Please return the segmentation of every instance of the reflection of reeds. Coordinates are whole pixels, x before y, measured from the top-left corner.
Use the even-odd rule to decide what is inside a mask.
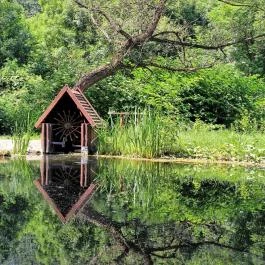
[[[0,174],[5,178],[1,179],[0,188],[0,192],[8,195],[13,194],[19,194],[24,196],[27,198],[36,198],[38,195],[32,184],[33,178],[39,175],[39,161],[33,161],[29,162],[23,157],[18,157],[18,158],[10,160],[6,163],[0,164]]]
[[[30,119],[30,115],[28,114],[26,119],[24,121],[23,117],[21,120],[15,122],[15,125],[14,130],[12,135],[13,147],[13,153],[16,154],[20,155],[24,155],[27,153],[27,149],[29,144],[30,139],[32,135],[32,123]]]
[[[99,142],[100,144],[99,149],[100,153],[104,154],[104,153],[116,155],[131,155],[141,157],[151,158],[161,156],[163,152],[169,151],[171,142],[169,141],[176,138],[176,133],[172,138],[172,134],[168,133],[168,129],[171,122],[167,123],[166,119],[157,113],[153,113],[149,111],[145,111],[138,115],[139,118],[132,121],[128,121],[124,126],[120,126],[119,122],[114,123],[110,126],[106,128],[102,129],[98,132],[99,136]]]
[[[201,194],[215,191],[219,189],[220,200],[226,198],[227,194],[221,195],[224,189],[230,192],[232,187],[237,187],[235,192],[236,196],[250,196],[254,191],[257,197],[262,197],[262,189],[259,188],[264,185],[265,181],[262,170],[254,169],[252,173],[242,167],[215,165],[184,165],[184,164],[144,162],[124,160],[115,160],[103,159],[99,161],[99,170],[97,176],[97,182],[100,186],[101,192],[107,195],[109,205],[111,205],[113,211],[118,213],[118,209],[113,208],[119,203],[127,207],[133,207],[135,216],[160,218],[167,218],[166,213],[181,215],[181,211],[177,212],[178,208],[185,209],[182,203],[182,198],[192,196],[199,193]],[[189,196],[185,191],[186,189],[192,191]],[[98,207],[105,207],[106,201],[102,205]],[[204,189],[209,186],[209,191]],[[198,197],[194,200],[200,201]],[[157,212],[154,216],[152,212]],[[214,197],[214,204],[216,198]]]

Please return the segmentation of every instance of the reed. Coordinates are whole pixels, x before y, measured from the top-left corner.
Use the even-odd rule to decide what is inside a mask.
[[[152,113],[149,111],[144,111],[140,119],[127,122],[124,126],[120,126],[119,121],[111,122],[111,125],[104,128],[99,131],[99,153],[103,154],[150,158],[169,156],[174,157],[208,159],[214,160],[245,161],[265,163],[265,140],[264,133],[258,130],[249,132],[244,132],[233,129],[228,129],[217,125],[207,124],[199,120],[193,123],[185,123],[181,122],[177,119],[173,119],[158,113]]]
[[[172,134],[167,133],[173,123],[165,117],[163,117],[158,113],[154,113],[146,110],[135,114],[135,118],[128,122],[123,126],[117,121],[103,129],[99,130],[98,134],[99,138],[99,151],[101,154],[124,155],[129,155],[139,157],[151,158],[160,156],[167,151],[171,151],[173,137],[175,140],[177,136],[176,131]]]
[[[29,112],[24,120],[22,117],[21,119],[16,121],[15,124],[12,136],[13,146],[13,154],[22,155],[26,155],[29,143],[29,142],[33,133],[33,129],[32,122]]]

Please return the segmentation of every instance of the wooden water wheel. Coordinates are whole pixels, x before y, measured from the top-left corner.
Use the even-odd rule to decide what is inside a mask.
[[[60,113],[56,113],[56,117],[55,115],[54,120],[56,122],[53,126],[53,130],[54,130],[56,136],[58,136],[60,140],[66,139],[70,139],[72,141],[79,138],[81,133],[81,129],[82,116],[78,113],[70,110],[66,111],[64,110]]]

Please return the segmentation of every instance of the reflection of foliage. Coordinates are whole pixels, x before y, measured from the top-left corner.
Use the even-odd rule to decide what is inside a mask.
[[[31,198],[31,199],[36,197],[36,193],[32,188],[33,177],[38,175],[38,168],[39,162],[37,161],[29,163],[26,159],[22,158],[11,160],[7,163],[0,163],[0,173],[3,177],[0,183],[0,189],[1,193],[6,194],[17,194],[27,198]]]
[[[249,207],[253,208],[257,207],[256,200],[263,198],[263,193],[259,186],[264,183],[262,177],[264,173],[263,171],[221,166],[175,165],[173,164],[145,163],[122,161],[103,161],[101,166],[99,178],[108,197],[109,204],[113,204],[112,207],[119,206],[128,207],[125,209],[135,209],[130,217],[142,216],[140,217],[158,221],[179,218],[182,220],[192,218],[196,212],[196,220],[200,220],[220,218],[225,219],[227,214],[232,215],[240,209],[243,210]],[[103,210],[105,208],[102,201]]]
[[[24,224],[26,222],[27,218],[23,213],[27,207],[27,201],[21,196],[14,196],[14,197],[9,194],[9,196],[0,195],[0,251],[1,255],[0,257],[0,261],[8,257],[9,252],[13,246],[13,240],[17,235],[18,232]]]
[[[247,252],[243,246],[237,246],[223,240],[224,233],[227,232],[221,226],[215,223],[206,223],[196,224],[186,221],[158,224],[154,224],[148,225],[143,223],[139,220],[132,220],[131,222],[123,223],[114,222],[108,218],[97,212],[92,208],[87,206],[83,211],[82,218],[95,225],[102,228],[110,234],[114,240],[107,248],[105,246],[105,252],[99,251],[94,255],[93,259],[96,263],[105,264],[109,264],[112,259],[119,264],[132,264],[131,261],[137,261],[137,264],[169,264],[181,261],[183,262],[179,264],[186,264],[190,261],[196,264],[197,254],[202,248],[207,253],[207,247],[220,255],[221,252],[225,256],[229,256],[228,260],[234,259],[238,262],[232,264],[242,264],[241,262],[245,260],[252,259],[261,262],[261,255],[252,256]],[[105,254],[109,258],[105,262]]]
[[[38,176],[36,166],[25,161],[13,161],[0,165],[0,171],[3,176],[0,183],[0,188],[5,194],[2,200],[9,198],[6,194],[18,194],[21,202],[27,198],[32,198],[22,212],[16,213],[21,216],[16,220],[17,215],[8,215],[13,221],[24,220],[17,228],[17,232],[6,230],[10,239],[10,245],[15,247],[4,258],[6,263],[33,264],[93,264],[142,264],[213,264],[263,264],[264,246],[264,240],[265,236],[263,232],[264,222],[264,171],[257,169],[207,165],[185,165],[149,163],[121,160],[100,160],[97,181],[100,185],[99,189],[91,200],[78,215],[76,219],[64,225],[61,224],[57,216],[52,212],[32,185],[33,176]],[[6,222],[1,230],[6,229]],[[22,206],[10,199],[13,203]]]
[[[13,249],[10,250],[9,255],[6,262],[3,264],[17,264],[22,265],[37,264],[35,253],[37,249],[36,241],[34,237],[33,236],[29,234],[30,235],[26,235],[19,239],[17,246]]]

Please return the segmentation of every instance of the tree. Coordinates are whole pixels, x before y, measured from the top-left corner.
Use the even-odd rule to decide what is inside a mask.
[[[23,11],[20,5],[12,1],[7,1],[5,0],[0,2],[0,30],[1,34],[0,39],[0,67],[9,59],[16,59],[20,63],[26,63],[29,56],[31,45],[31,37],[24,23]]]
[[[152,68],[162,68],[171,71],[178,71],[191,72],[201,68],[210,67],[221,58],[221,54],[223,54],[222,59],[226,58],[225,49],[243,43],[250,43],[265,36],[265,33],[258,30],[253,30],[250,34],[235,36],[232,29],[221,31],[218,35],[219,25],[212,24],[203,28],[197,27],[196,30],[198,33],[194,41],[194,32],[189,24],[198,25],[190,18],[185,21],[179,19],[174,13],[179,12],[182,1],[178,1],[178,4],[172,1],[162,0],[158,1],[154,0],[150,1],[116,1],[111,3],[104,1],[87,1],[75,0],[75,3],[81,8],[86,10],[92,22],[105,39],[105,45],[108,45],[109,54],[108,58],[110,62],[105,62],[100,66],[88,72],[76,83],[76,87],[78,87],[82,90],[115,73],[121,69],[133,69],[137,67]],[[220,3],[211,3],[211,9],[219,8],[219,6],[224,4],[238,8],[238,6],[256,11],[261,9],[262,1],[256,1],[253,5],[247,4],[240,4],[229,1],[217,1]],[[201,19],[200,15],[201,23],[203,26],[207,25],[207,18]],[[198,21],[198,14],[194,11],[191,15]],[[226,20],[229,25],[233,22],[231,17]],[[203,4],[199,3],[197,7]],[[205,12],[205,16],[209,15]]]

